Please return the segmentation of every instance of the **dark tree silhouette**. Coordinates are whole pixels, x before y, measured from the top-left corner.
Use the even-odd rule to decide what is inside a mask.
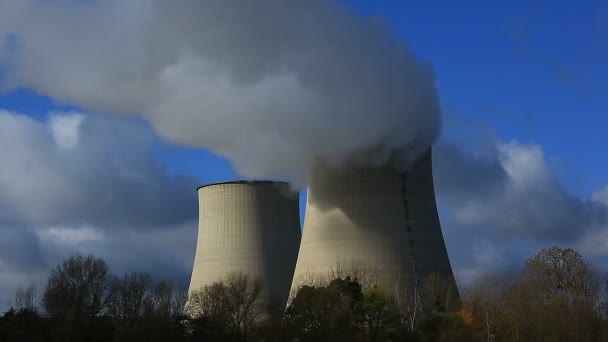
[[[193,323],[198,325],[195,329],[199,334],[202,327],[208,328],[212,334],[222,336],[226,339],[230,336],[237,340],[247,340],[255,324],[269,312],[269,305],[266,297],[264,285],[260,279],[252,278],[248,275],[241,272],[227,274],[224,280],[203,287],[190,295],[186,311],[194,318]]]
[[[58,340],[91,340],[94,336],[98,339],[112,334],[112,328],[107,326],[107,319],[101,317],[108,304],[110,280],[107,265],[104,260],[93,256],[76,255],[69,258],[51,270],[45,290],[42,297],[42,305],[47,314],[54,318],[54,334]]]
[[[32,284],[27,287],[20,286],[16,292],[14,301],[14,305],[17,311],[23,312],[24,311],[36,312],[36,303],[35,305],[36,297],[36,288],[35,284]]]
[[[345,280],[340,278],[334,280],[327,286],[305,286],[301,287],[287,309],[285,318],[288,329],[294,337],[304,341],[350,341],[355,339],[363,324],[363,293],[360,285],[356,279],[352,281],[348,276]]]
[[[94,320],[105,309],[109,296],[109,280],[108,267],[104,260],[93,256],[76,255],[69,258],[51,271],[45,291],[43,295],[42,303],[45,310],[50,316],[66,319],[72,319],[77,322],[86,322],[91,324]]]

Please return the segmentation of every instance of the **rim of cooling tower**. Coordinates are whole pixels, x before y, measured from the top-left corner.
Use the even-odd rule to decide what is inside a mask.
[[[235,180],[231,181],[226,181],[214,182],[201,185],[196,188],[197,191],[202,188],[216,185],[233,184],[283,184],[288,185],[289,183],[284,181],[264,180]]]

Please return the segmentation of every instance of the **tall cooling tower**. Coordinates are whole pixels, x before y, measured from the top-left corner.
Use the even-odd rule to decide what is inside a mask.
[[[337,168],[320,167],[316,169],[309,184],[307,205],[302,239],[292,287],[297,288],[311,279],[311,275],[327,275],[329,270],[341,262],[346,265],[357,265],[374,271],[381,282],[392,282],[401,280],[407,271],[410,283],[417,282],[430,273],[441,274],[447,282],[454,280],[440,225],[435,199],[432,174],[431,155],[430,150],[405,173],[389,165],[380,167],[352,166]]]
[[[301,236],[299,217],[299,199],[297,194],[292,192],[287,183],[268,181],[236,181],[210,184],[198,188],[199,204],[199,225],[197,247],[189,292],[200,289],[203,285],[208,285],[221,279],[231,272],[242,272],[251,276],[261,278],[265,283],[271,303],[281,308],[285,305],[289,292]]]

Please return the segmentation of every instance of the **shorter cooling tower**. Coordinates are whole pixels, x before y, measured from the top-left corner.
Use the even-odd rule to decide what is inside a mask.
[[[378,282],[391,286],[407,274],[409,283],[417,284],[430,274],[440,274],[448,282],[455,283],[444,242],[435,201],[430,150],[405,173],[390,164],[378,167],[354,165],[332,168],[320,165],[313,173],[309,187],[303,235],[292,287],[296,289],[316,275],[326,275],[340,263],[347,267],[354,265],[375,273]]]
[[[297,193],[291,191],[287,183],[268,181],[234,181],[204,185],[198,188],[199,206],[199,225],[197,246],[189,292],[199,290],[202,286],[211,284],[223,278],[231,272],[242,272],[254,277],[259,277],[266,285],[270,302],[280,308],[285,306],[289,293],[297,256],[301,235],[299,216],[299,198]]]

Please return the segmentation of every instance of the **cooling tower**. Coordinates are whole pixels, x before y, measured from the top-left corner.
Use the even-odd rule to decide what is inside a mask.
[[[448,282],[455,282],[444,242],[435,201],[430,149],[423,157],[412,165],[406,173],[390,165],[376,167],[352,165],[338,168],[319,167],[314,171],[309,186],[303,234],[292,287],[296,288],[310,281],[312,275],[326,275],[339,264],[364,268],[376,274],[378,282],[388,285],[401,280],[407,271],[409,283],[417,283],[430,273],[440,274]]]
[[[287,183],[267,181],[238,181],[210,184],[198,188],[199,204],[199,226],[196,252],[189,292],[200,289],[203,285],[208,285],[221,279],[231,272],[242,272],[262,279],[266,286],[271,304],[284,308],[289,292],[295,266],[301,235],[299,217],[299,202],[298,194],[291,191]]]

